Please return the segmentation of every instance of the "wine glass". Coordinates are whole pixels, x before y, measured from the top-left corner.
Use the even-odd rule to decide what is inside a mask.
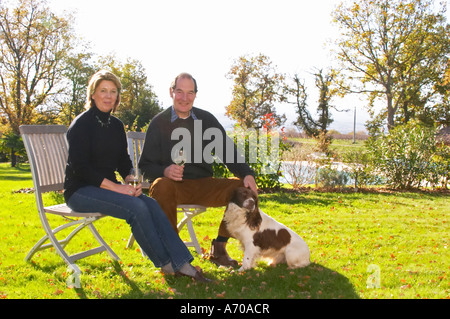
[[[183,166],[184,165],[186,161],[186,157],[184,153],[182,148],[178,151],[178,155],[174,158],[174,163],[179,166]]]
[[[139,168],[132,168],[129,174],[131,177],[128,182],[130,184],[134,186],[134,187],[143,181],[143,176]]]

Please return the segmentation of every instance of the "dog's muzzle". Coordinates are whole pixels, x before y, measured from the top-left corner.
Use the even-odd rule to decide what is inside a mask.
[[[249,211],[253,211],[255,208],[255,200],[253,198],[250,198],[246,199],[243,203],[243,207],[249,210]]]

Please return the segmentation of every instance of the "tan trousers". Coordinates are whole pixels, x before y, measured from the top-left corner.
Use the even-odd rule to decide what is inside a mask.
[[[152,184],[149,191],[149,195],[157,201],[167,216],[174,229],[177,230],[177,205],[184,204],[196,204],[208,207],[219,207],[227,205],[234,189],[238,187],[243,187],[243,181],[237,178],[214,178],[210,177],[192,180],[184,180],[180,182],[174,181],[164,177],[155,180]],[[218,235],[224,237],[231,237],[227,229],[223,219],[219,228]]]

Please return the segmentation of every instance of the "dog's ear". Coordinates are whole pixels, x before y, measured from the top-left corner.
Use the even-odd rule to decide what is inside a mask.
[[[232,193],[229,202],[235,203],[237,205],[241,207],[242,207],[243,202],[247,199],[248,195],[248,193],[246,192],[250,191],[249,189],[242,187],[237,187]]]
[[[256,205],[255,209],[258,210],[259,208],[259,201],[258,194],[252,191],[252,193],[254,197],[253,197],[255,201],[255,207]]]
[[[255,208],[253,211],[249,212],[246,213],[246,222],[250,229],[254,230],[259,229],[260,226],[262,221],[262,218],[260,213],[259,210],[255,204]]]
[[[234,203],[235,204],[239,206],[241,206],[243,200],[242,199],[240,195],[239,189],[237,187],[231,194],[231,196],[228,202]]]
[[[259,229],[260,225],[261,225],[262,219],[259,209],[259,203],[257,194],[251,190],[250,189],[246,189],[246,196],[247,198],[251,197],[254,201],[254,209],[250,212],[247,213],[246,220],[247,224],[252,230]]]

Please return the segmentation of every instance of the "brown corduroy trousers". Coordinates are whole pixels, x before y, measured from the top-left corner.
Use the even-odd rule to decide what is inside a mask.
[[[236,178],[216,178],[210,177],[192,180],[187,179],[180,182],[174,181],[164,177],[155,180],[152,184],[149,191],[149,195],[157,201],[167,216],[174,229],[177,230],[177,205],[186,204],[195,204],[210,207],[219,207],[227,205],[234,190],[238,187],[243,187],[243,180]],[[223,219],[219,228],[218,235],[224,237],[231,237],[227,229]]]

